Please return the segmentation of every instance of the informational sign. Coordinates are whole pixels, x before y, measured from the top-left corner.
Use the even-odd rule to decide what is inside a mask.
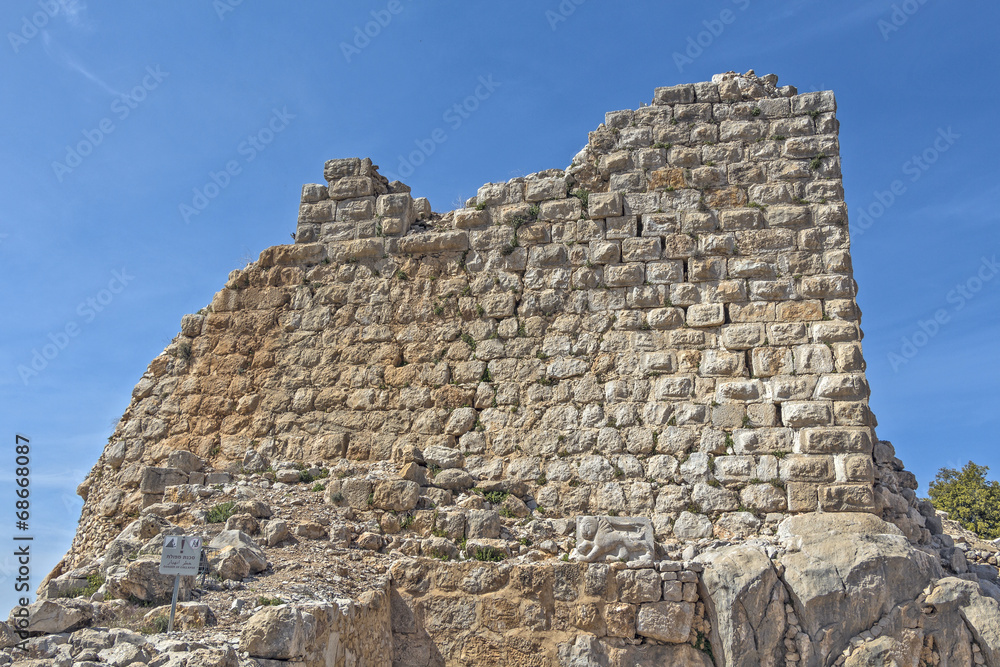
[[[197,575],[201,558],[202,537],[198,536],[169,535],[165,536],[159,569],[160,574],[175,575]]]

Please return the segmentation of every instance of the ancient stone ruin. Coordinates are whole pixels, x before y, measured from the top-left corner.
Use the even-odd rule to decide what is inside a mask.
[[[149,366],[101,457],[79,490],[86,501],[72,550],[41,587],[31,649],[9,656],[103,660],[118,650],[163,665],[621,665],[1000,665],[1000,593],[994,548],[962,534],[957,545],[887,442],[878,441],[870,408],[840,166],[834,93],[802,93],[753,72],[656,90],[651,106],[609,113],[568,167],[483,186],[464,208],[440,215],[401,182],[388,182],[368,158],[330,160],[321,183],[303,187],[295,245],[267,248],[256,262],[235,272],[205,311],[183,317],[180,334]],[[187,622],[180,638],[96,629],[123,626],[133,602],[162,603],[172,581],[155,572],[164,534],[204,534],[211,571],[206,581],[185,580]]]

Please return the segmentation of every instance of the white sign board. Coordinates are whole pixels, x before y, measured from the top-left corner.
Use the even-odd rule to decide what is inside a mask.
[[[197,575],[200,562],[202,540],[201,536],[189,536],[167,535],[164,540],[159,569],[160,574]]]

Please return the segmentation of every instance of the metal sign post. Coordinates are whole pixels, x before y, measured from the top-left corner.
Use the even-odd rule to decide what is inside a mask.
[[[164,544],[161,554],[161,559],[159,570],[161,574],[175,574],[167,633],[173,632],[173,628],[181,576],[197,575],[201,557],[202,538],[198,536],[183,536],[171,535],[164,538]]]

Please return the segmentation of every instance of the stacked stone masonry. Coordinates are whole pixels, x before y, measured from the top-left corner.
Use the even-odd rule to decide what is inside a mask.
[[[84,484],[88,496],[73,553],[100,548],[112,535],[100,519],[160,501],[161,487],[181,479],[147,481],[148,470],[179,450],[197,453],[219,468],[241,460],[248,449],[302,461],[424,462],[427,449],[451,452],[431,468],[461,468],[455,492],[486,482],[526,485],[525,501],[554,517],[596,514],[651,517],[658,539],[745,536],[768,530],[786,515],[820,510],[881,513],[916,541],[929,536],[912,491],[916,483],[876,434],[868,399],[838,153],[836,105],[832,92],[800,94],[767,78],[726,76],[712,82],[657,89],[652,106],[610,113],[569,167],[483,186],[465,208],[439,215],[400,182],[388,182],[368,159],[330,160],[324,169],[325,183],[304,186],[295,245],[267,248],[257,262],[233,273],[205,312],[183,317],[181,335],[149,366],[96,471]]]
[[[180,335],[149,365],[99,461],[78,491],[86,502],[72,550],[39,588],[33,633],[74,633],[64,651],[43,635],[20,658],[88,655],[89,644],[141,646],[149,664],[350,665],[748,665],[984,664],[1000,667],[1000,580],[994,551],[969,551],[951,538],[888,442],[878,441],[869,402],[840,168],[836,106],[832,92],[804,93],[752,73],[656,90],[651,106],[609,113],[568,168],[486,185],[459,210],[438,214],[400,182],[388,182],[369,159],[330,160],[322,183],[303,186],[295,244],[268,248],[248,267],[233,272],[207,309],[182,319]],[[164,605],[173,583],[154,569],[164,534],[203,534],[216,584],[184,580],[181,599],[210,592],[205,603],[185,602],[185,622],[205,628],[213,614],[228,620],[226,646],[203,649],[201,637],[180,646],[104,630],[98,643],[87,629],[135,601]],[[97,575],[104,583],[87,601],[78,598]],[[14,616],[0,637],[10,646]]]

